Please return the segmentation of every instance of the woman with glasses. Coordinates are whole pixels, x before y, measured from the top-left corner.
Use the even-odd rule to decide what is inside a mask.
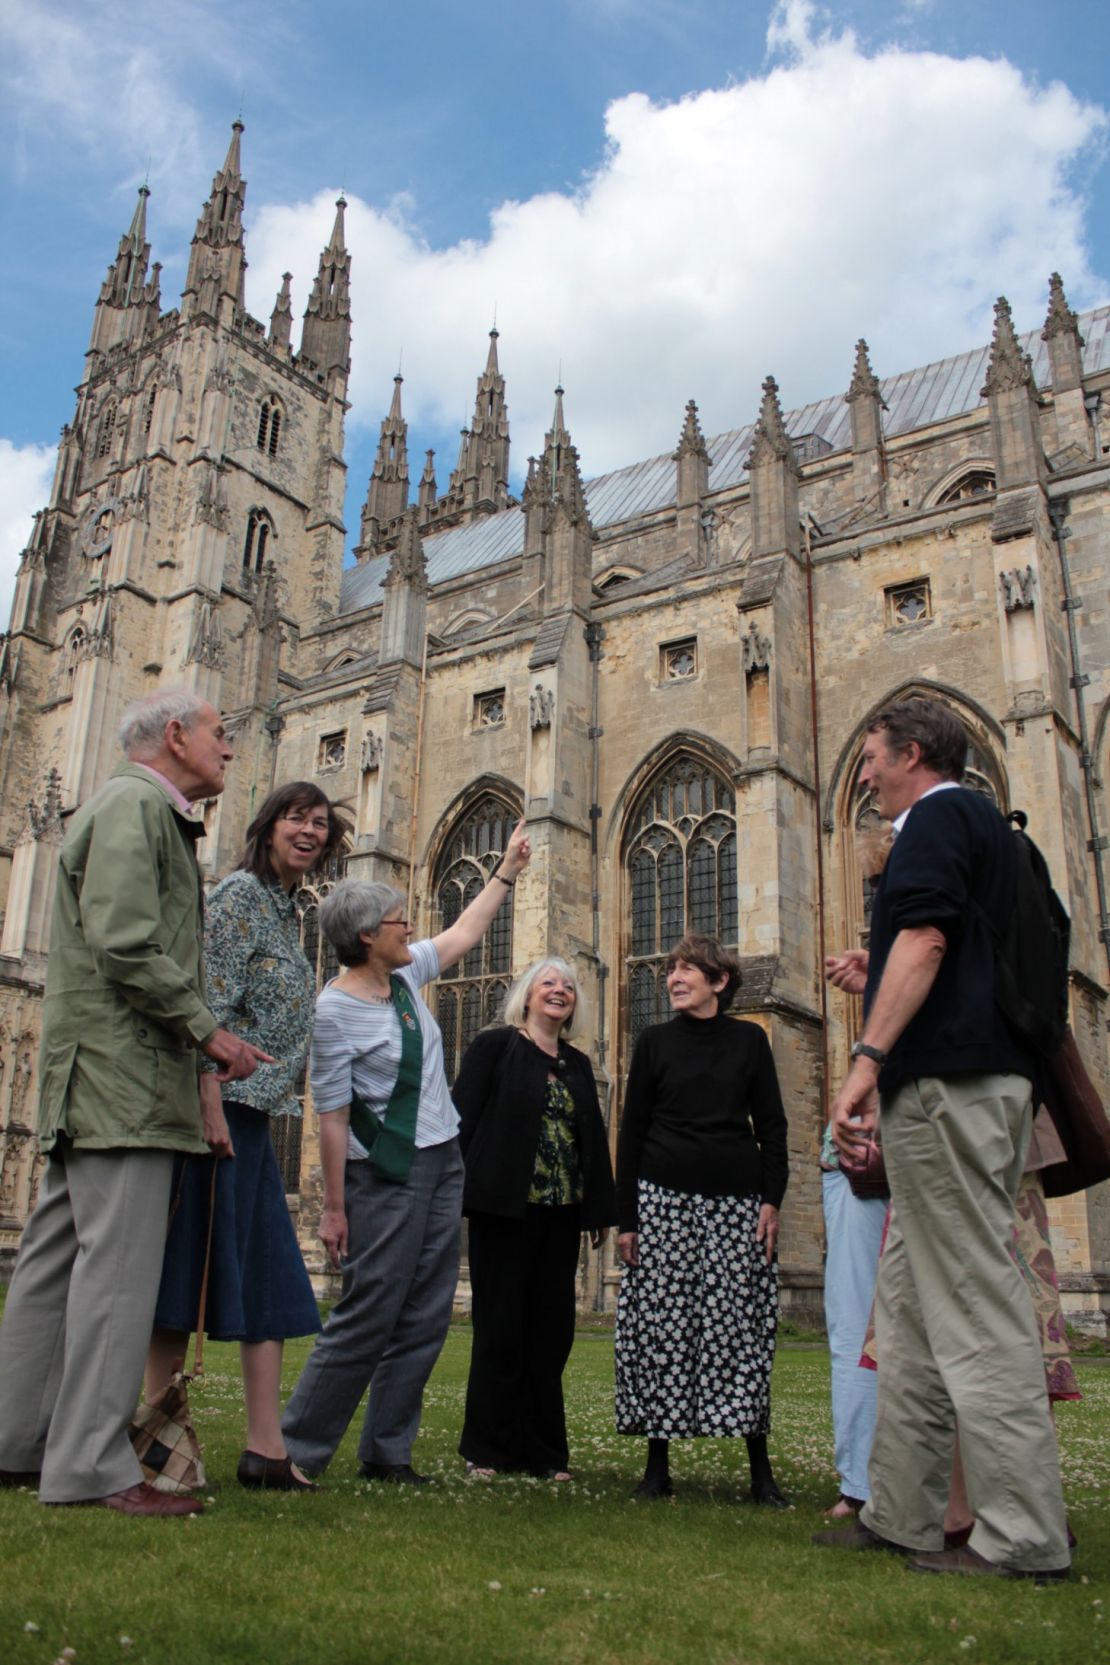
[[[248,828],[241,865],[214,888],[206,902],[205,965],[209,1003],[220,1024],[230,1026],[273,1058],[248,1079],[227,1084],[223,1099],[213,1073],[200,1077],[204,1133],[213,1156],[183,1159],[178,1172],[147,1372],[148,1399],[168,1384],[176,1362],[183,1359],[196,1318],[211,1215],[212,1245],[205,1328],[211,1339],[239,1341],[247,1425],[246,1447],[237,1466],[239,1483],[252,1489],[312,1490],[288,1456],[280,1428],[280,1382],[283,1341],[319,1330],[318,1311],[293,1228],[270,1134],[270,1117],[302,1114],[297,1094],[312,1029],[315,971],[301,949],[293,894],[304,877],[338,851],[350,826],[317,786],[298,780],[271,792]],[[216,1162],[216,1186],[213,1204],[212,1165]]]
[[[345,969],[319,995],[310,1067],[313,1102],[318,1115],[324,1192],[319,1234],[334,1267],[343,1269],[342,1293],[316,1343],[282,1419],[284,1438],[292,1458],[311,1476],[325,1470],[373,1380],[358,1446],[359,1472],[367,1479],[414,1486],[426,1482],[411,1466],[412,1445],[419,1429],[423,1390],[446,1336],[457,1278],[463,1177],[456,1112],[446,1082],[441,1031],[418,991],[480,943],[532,851],[521,820],[486,885],[446,931],[413,944],[402,893],[383,883],[346,880],[339,884],[321,907],[320,926]]]

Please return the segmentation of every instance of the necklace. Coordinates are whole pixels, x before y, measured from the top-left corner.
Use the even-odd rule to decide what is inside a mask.
[[[523,1026],[520,1032],[540,1051],[550,1058],[557,1059],[559,1055],[557,1041],[555,1052],[551,1051],[537,1039],[526,1026]]]

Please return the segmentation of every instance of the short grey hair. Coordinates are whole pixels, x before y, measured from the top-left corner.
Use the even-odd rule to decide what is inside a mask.
[[[118,733],[120,745],[126,757],[133,759],[155,756],[163,748],[166,728],[171,721],[178,721],[188,733],[194,729],[207,702],[194,691],[178,687],[158,690],[131,703],[125,710]]]
[[[373,934],[378,931],[386,914],[406,904],[406,894],[385,883],[345,879],[340,881],[320,905],[319,926],[343,966],[350,967],[364,963],[368,956],[367,946],[361,939],[361,933]]]
[[[584,1001],[577,973],[567,960],[557,956],[546,956],[533,962],[515,978],[507,994],[502,1011],[503,1023],[515,1028],[523,1027],[527,1013],[528,1000],[535,982],[543,971],[550,969],[573,984],[575,995],[575,1008],[559,1032],[568,1036],[584,1019]]]

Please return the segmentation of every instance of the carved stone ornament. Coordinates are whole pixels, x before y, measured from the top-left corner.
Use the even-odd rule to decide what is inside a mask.
[[[23,834],[19,841],[23,843],[36,842],[60,843],[62,836],[62,801],[61,778],[57,768],[51,768],[46,778],[45,791],[41,804],[31,800],[26,805],[27,818]]]
[[[999,574],[999,584],[1005,611],[1009,613],[1024,609],[1032,609],[1036,603],[1034,595],[1036,576],[1032,567],[1028,565],[1023,569],[1002,570]]]
[[[761,634],[754,620],[750,624],[748,633],[742,639],[742,661],[745,674],[750,675],[754,672],[768,670],[772,644],[770,638]]]
[[[112,546],[114,523],[122,507],[121,498],[114,496],[92,506],[82,518],[79,533],[79,547],[81,554],[90,559],[100,559],[109,552]]]
[[[383,752],[383,741],[381,737],[369,731],[364,737],[361,744],[360,765],[362,774],[368,773],[381,767]]]
[[[550,728],[553,720],[555,700],[554,691],[544,688],[538,681],[529,697],[529,723],[532,730]]]
[[[201,602],[194,617],[185,663],[197,662],[213,669],[219,669],[223,662],[223,637],[222,624],[218,605],[206,600]]]

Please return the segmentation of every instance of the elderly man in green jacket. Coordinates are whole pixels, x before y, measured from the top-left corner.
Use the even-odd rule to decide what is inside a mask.
[[[49,1160],[37,1207],[26,1227],[0,1334],[0,1485],[37,1484],[44,1504],[100,1504],[127,1515],[197,1513],[200,1502],[165,1495],[144,1484],[128,1436],[151,1329],[167,1224],[174,1153],[205,1150],[198,1091],[199,1052],[216,1061],[218,1079],[244,1079],[265,1055],[218,1025],[205,1004],[202,965],[202,893],[194,846],[204,827],[190,812],[193,802],[220,794],[232,752],[218,711],[191,692],[172,689],[149,696],[128,708],[119,735],[127,760],[70,820],[57,875],[44,1006],[39,1081],[39,1135]]]

